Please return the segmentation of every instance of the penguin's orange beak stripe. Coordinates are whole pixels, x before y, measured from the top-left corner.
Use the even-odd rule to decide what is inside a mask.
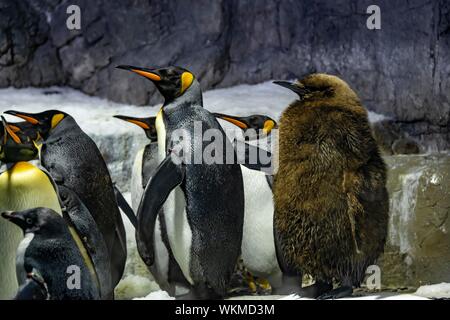
[[[15,134],[11,128],[8,125],[5,127],[7,132],[17,144],[21,144],[22,143],[20,138]]]
[[[226,117],[222,117],[222,119],[234,124],[235,125],[241,128],[242,129],[246,129],[249,127],[246,124],[238,120],[232,118]]]
[[[16,113],[13,115],[23,119],[24,120],[34,125],[40,124],[38,123],[40,122],[36,119],[30,116],[28,116],[18,113]]]
[[[125,121],[132,123],[139,126],[140,127],[146,130],[150,129],[150,126],[147,124],[141,121],[136,120],[132,119],[125,119]]]
[[[146,71],[136,69],[132,69],[130,70],[136,73],[153,81],[161,81],[161,77],[158,75],[154,73]]]
[[[18,127],[13,125],[9,125],[9,128],[15,133],[20,131],[22,130]]]

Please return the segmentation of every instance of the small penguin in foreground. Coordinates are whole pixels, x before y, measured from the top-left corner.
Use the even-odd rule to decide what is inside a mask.
[[[240,166],[236,164],[195,164],[193,159],[183,159],[180,164],[173,161],[174,152],[172,142],[172,133],[181,130],[190,137],[185,141],[193,151],[201,154],[209,142],[202,141],[202,133],[209,129],[214,129],[223,137],[224,149],[219,151],[225,160],[226,150],[233,150],[232,146],[215,117],[204,109],[200,85],[194,75],[186,69],[175,67],[152,69],[127,66],[120,66],[120,68],[132,71],[151,80],[164,97],[165,101],[156,118],[159,159],[161,163],[146,188],[137,214],[138,220],[138,227],[136,235],[139,253],[148,266],[154,263],[154,229],[159,210],[163,207],[170,247],[184,275],[192,287],[188,298],[218,298],[226,295],[240,253],[244,213],[244,202],[242,176]],[[201,124],[201,132],[196,132],[194,124]]]
[[[277,253],[285,275],[284,279],[292,291],[306,296],[324,298],[339,298],[352,294],[353,287],[358,287],[364,279],[367,267],[375,263],[383,250],[386,239],[388,222],[388,194],[386,188],[386,167],[370,130],[367,113],[356,93],[342,80],[335,76],[324,74],[312,74],[295,83],[280,81],[274,82],[291,90],[300,96],[282,114],[279,124],[279,168],[274,180],[275,220],[275,237],[277,241]],[[314,279],[316,284],[301,289],[301,274],[310,274]],[[337,282],[339,286],[333,290],[333,282]]]
[[[2,217],[21,228],[24,234],[24,238],[20,243],[17,250],[16,267],[18,277],[26,279],[16,296],[17,300],[49,299],[47,300],[78,300],[99,299],[98,292],[90,273],[76,244],[72,237],[65,221],[58,213],[48,208],[36,208],[17,212],[2,212]],[[75,272],[74,279],[70,280],[71,272]]]
[[[85,205],[95,221],[106,243],[111,261],[111,271],[113,288],[117,285],[123,274],[127,254],[126,250],[125,231],[121,215],[119,210],[114,187],[106,164],[96,144],[78,125],[73,117],[66,113],[58,110],[49,110],[39,113],[28,113],[10,110],[5,113],[19,117],[33,125],[35,129],[43,139],[40,155],[41,165],[47,169],[57,184],[64,186],[75,192],[81,201]]]

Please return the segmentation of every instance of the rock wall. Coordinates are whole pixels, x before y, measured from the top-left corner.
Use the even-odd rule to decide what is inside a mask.
[[[160,99],[149,82],[113,68],[120,63],[149,66],[174,64],[188,67],[197,74],[205,88],[228,86],[239,83],[255,83],[274,78],[295,78],[313,71],[326,72],[341,75],[357,90],[369,109],[391,116],[397,122],[410,134],[426,143],[431,139],[435,150],[449,147],[450,77],[450,3],[445,0],[436,1],[342,0],[337,1],[315,0],[220,0],[216,1],[198,0],[149,1],[129,0],[20,0],[0,0],[0,87],[68,85],[84,92],[117,101],[143,105]],[[67,8],[72,3],[81,7],[81,31],[71,31],[66,28]],[[366,9],[372,3],[381,7],[381,30],[367,30],[366,25]]]
[[[450,282],[450,158],[448,154],[438,154],[426,156],[394,156],[385,158],[389,169],[388,187],[390,198],[390,218],[388,239],[384,255],[380,262],[382,285],[393,288],[418,287],[422,285],[445,282]]]

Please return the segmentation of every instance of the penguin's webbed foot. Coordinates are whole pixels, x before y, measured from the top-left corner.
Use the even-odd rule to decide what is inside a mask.
[[[321,300],[331,299],[333,300],[351,296],[353,293],[353,288],[350,286],[341,286],[321,295],[316,299]]]

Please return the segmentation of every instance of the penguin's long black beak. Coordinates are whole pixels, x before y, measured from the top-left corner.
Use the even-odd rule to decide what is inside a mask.
[[[16,116],[34,125],[36,125],[40,124],[40,122],[36,117],[36,115],[29,113],[21,112],[12,110],[8,110],[3,113],[11,115]]]
[[[306,88],[299,87],[299,86],[294,83],[293,83],[286,81],[273,81],[274,84],[287,88],[299,95],[300,98],[304,98],[302,97],[309,92]]]
[[[25,222],[22,216],[21,215],[17,215],[16,212],[12,211],[6,211],[1,213],[1,216],[5,219],[19,226],[19,227],[23,227]]]
[[[10,136],[13,140],[14,142],[18,144],[22,144],[22,142],[20,138],[10,126],[7,122],[5,118],[2,116],[1,115],[1,119],[4,129],[4,141],[6,141],[7,136]]]
[[[156,69],[154,69],[139,67],[127,65],[120,65],[115,68],[131,71],[137,74],[149,79],[153,81],[161,81],[162,79],[161,75],[159,75]]]

